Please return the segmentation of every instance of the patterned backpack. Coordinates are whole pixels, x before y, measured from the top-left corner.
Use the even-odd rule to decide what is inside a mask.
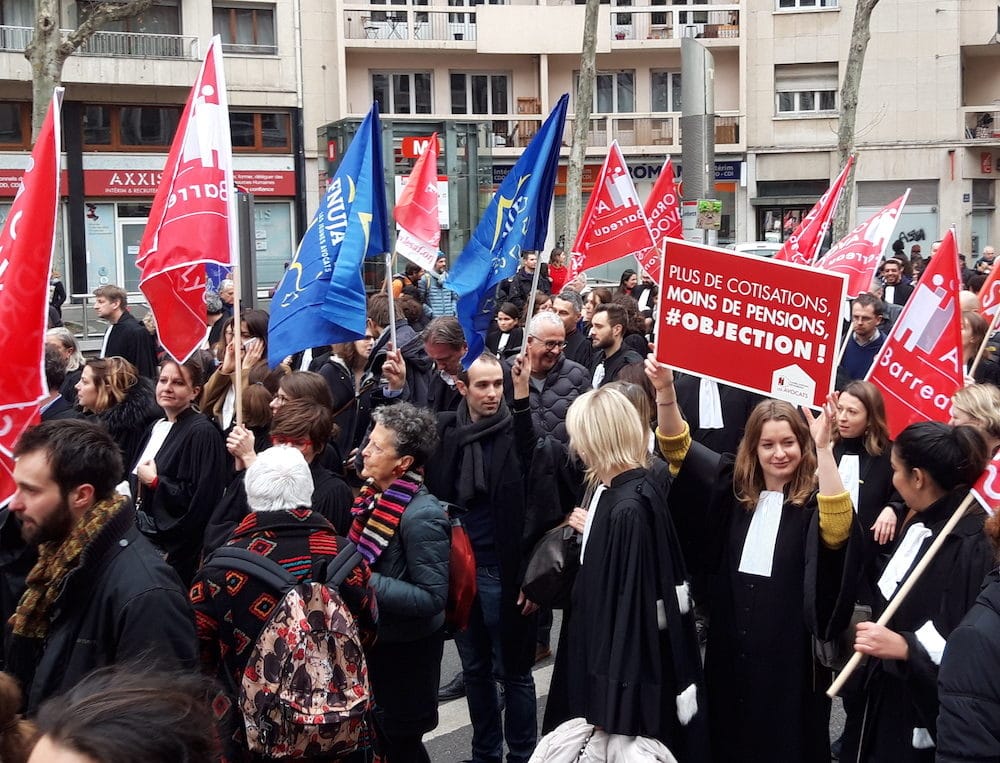
[[[243,674],[237,702],[243,714],[249,751],[272,758],[309,758],[336,759],[358,749],[367,736],[366,723],[372,704],[367,668],[356,624],[337,589],[363,558],[353,544],[345,545],[330,564],[323,581],[301,582],[275,561],[245,549],[226,547],[218,549],[204,565],[208,568],[247,573],[282,595],[257,638]]]

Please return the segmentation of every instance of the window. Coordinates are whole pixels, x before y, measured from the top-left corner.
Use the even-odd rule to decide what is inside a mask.
[[[34,4],[33,0],[0,0],[0,24],[5,26],[26,27],[33,27],[35,19]]]
[[[234,151],[255,151],[267,153],[291,152],[290,125],[289,114],[278,113],[230,112],[232,144]]]
[[[412,73],[372,73],[373,99],[379,103],[380,111],[386,114],[432,114],[431,81],[431,72],[414,72]]]
[[[213,9],[213,31],[222,37],[223,51],[227,53],[241,53],[273,55],[277,53],[273,6],[243,4],[230,6],[216,4]]]
[[[182,109],[170,106],[128,106],[87,105],[82,112],[84,147],[91,150],[152,150],[161,151],[169,148],[174,138]]]
[[[836,63],[775,65],[776,114],[783,115],[837,112],[838,71]]]
[[[635,70],[621,70],[614,72],[599,72],[595,75],[593,112],[598,113],[633,113],[635,109]],[[578,91],[579,79],[579,72],[574,73],[574,92]]]
[[[0,103],[0,146],[7,148],[29,148],[31,135],[30,114],[30,104],[21,102]]]
[[[138,15],[116,21],[103,23],[100,31],[179,35],[181,26],[180,21],[179,0],[156,0],[152,6]],[[77,3],[77,11],[80,18],[85,18],[89,16],[93,7],[101,4],[101,0],[89,0]]]
[[[825,8],[836,8],[839,4],[839,0],[777,0],[777,9],[802,9]]]
[[[682,110],[681,91],[681,76],[680,72],[661,71],[651,70],[651,111],[656,112],[678,112]]]
[[[386,22],[390,20],[406,22],[406,13],[405,9],[397,12],[389,11],[371,11],[371,22]],[[388,4],[396,6],[406,6],[406,0],[389,0]],[[371,5],[387,5],[387,0],[371,0]]]
[[[450,74],[451,104],[451,114],[504,115],[510,113],[509,74],[474,74],[454,72]]]

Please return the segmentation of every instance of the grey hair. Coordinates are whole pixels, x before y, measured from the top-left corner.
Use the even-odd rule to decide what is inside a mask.
[[[72,353],[67,362],[66,372],[73,372],[82,366],[85,362],[85,358],[79,348],[79,346],[73,333],[64,327],[55,327],[47,330],[46,337],[56,339],[67,350],[72,350]]]
[[[371,415],[374,422],[382,426],[393,433],[396,451],[399,456],[411,456],[413,460],[413,468],[421,468],[437,449],[439,438],[436,418],[431,411],[405,402],[393,405],[382,406],[373,410]]]
[[[457,349],[466,346],[466,339],[462,328],[457,318],[450,316],[442,316],[432,320],[423,331],[422,338],[425,343],[436,344],[444,344]]]
[[[577,314],[582,313],[583,307],[583,300],[580,294],[574,290],[566,288],[555,297],[556,298],[571,303]]]
[[[252,511],[272,511],[311,507],[314,485],[310,469],[300,451],[290,446],[274,446],[260,453],[246,471],[244,481],[248,505]]]
[[[530,336],[537,338],[536,327],[540,327],[546,324],[554,328],[557,327],[565,332],[565,327],[561,318],[556,313],[546,311],[535,314],[531,319],[528,332]]]
[[[219,289],[220,292],[225,289],[230,288],[235,288],[235,283],[233,279],[225,279],[220,282]]]

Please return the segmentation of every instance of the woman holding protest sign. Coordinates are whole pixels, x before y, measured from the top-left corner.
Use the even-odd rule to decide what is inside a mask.
[[[719,455],[693,441],[677,407],[672,370],[648,356],[646,371],[656,391],[658,447],[678,474],[670,490],[670,508],[685,550],[691,549],[705,572],[713,573],[712,612],[705,667],[714,761],[754,760],[811,761],[830,760],[828,725],[830,704],[825,695],[825,674],[813,657],[813,636],[826,640],[845,626],[854,605],[853,571],[859,569],[862,540],[849,497],[837,469],[831,437],[834,415],[832,402],[807,424],[791,404],[768,399],[751,412],[737,454]]]
[[[937,676],[945,641],[974,603],[993,560],[993,552],[982,530],[985,512],[974,502],[952,531],[885,627],[874,622],[861,622],[857,629],[854,649],[869,658],[864,670],[854,678],[863,689],[864,708],[862,725],[845,730],[842,759],[854,761],[894,761],[904,763],[934,760],[938,709]],[[969,493],[989,459],[987,447],[978,432],[969,426],[952,427],[939,422],[922,422],[908,426],[898,437],[892,449],[893,483],[910,512],[893,555],[877,583],[877,612],[884,610]]]

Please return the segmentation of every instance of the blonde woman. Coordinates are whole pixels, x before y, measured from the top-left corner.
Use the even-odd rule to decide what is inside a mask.
[[[995,454],[1000,446],[1000,389],[991,384],[971,384],[957,391],[952,397],[952,405],[949,423],[953,426],[966,425],[974,427],[984,438],[991,454]]]

